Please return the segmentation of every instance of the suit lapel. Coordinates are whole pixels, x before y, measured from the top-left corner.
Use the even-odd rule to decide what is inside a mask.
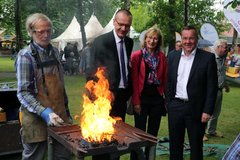
[[[178,51],[176,54],[175,56],[174,54],[173,61],[172,63],[174,64],[173,72],[172,70],[174,77],[175,75],[174,80],[176,83],[177,81],[178,71],[179,63],[181,56],[181,51]]]
[[[191,69],[188,81],[190,81],[190,80],[192,77],[194,73],[198,67],[199,64],[201,60],[200,61],[201,57],[201,54],[199,50],[197,48],[196,52],[193,63]]]

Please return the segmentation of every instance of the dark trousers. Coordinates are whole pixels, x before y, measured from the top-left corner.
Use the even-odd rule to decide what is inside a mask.
[[[159,135],[158,134],[158,131],[160,127],[161,117],[161,106],[159,105],[162,105],[161,100],[160,103],[150,103],[152,102],[147,103],[143,103],[141,106],[141,115],[135,114],[134,113],[135,127],[140,129],[146,132],[155,136]],[[136,151],[131,152],[131,160],[140,160],[141,158],[141,151],[140,149]],[[145,147],[145,159],[147,160],[149,155],[149,147]]]
[[[112,93],[114,93],[114,98],[115,98],[113,103],[112,108],[110,112],[110,116],[115,117],[121,117],[124,123],[125,119],[127,106],[127,102],[128,98],[127,96],[128,94],[126,89],[120,89],[118,90]]]
[[[193,115],[194,110],[194,106],[191,106],[189,102],[185,103],[177,100],[173,100],[169,103],[168,108],[168,125],[169,129],[170,147],[170,160],[183,160],[183,148],[185,133],[185,129],[187,129],[187,131],[191,150],[190,159],[193,160],[203,160],[203,151],[202,149],[203,145],[203,141],[202,141],[206,124],[205,123],[201,123],[201,119]]]

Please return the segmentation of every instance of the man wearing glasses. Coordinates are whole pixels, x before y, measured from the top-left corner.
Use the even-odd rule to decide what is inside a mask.
[[[208,123],[206,133],[208,135],[203,138],[204,141],[208,140],[209,137],[219,137],[223,138],[223,134],[219,132],[217,132],[217,126],[218,118],[220,114],[221,110],[223,95],[223,94],[222,90],[225,89],[225,92],[229,92],[229,87],[227,83],[226,84],[225,75],[226,69],[225,62],[227,50],[227,41],[223,39],[219,39],[214,43],[214,47],[215,53],[217,66],[218,82],[218,89],[216,103],[214,109],[213,114],[210,119]]]
[[[36,13],[29,16],[26,21],[26,28],[28,33],[32,40],[29,46],[19,51],[16,63],[17,78],[18,84],[17,96],[21,104],[20,111],[21,133],[23,149],[22,156],[22,160],[37,160],[44,159],[47,148],[47,126],[59,126],[63,124],[71,123],[71,117],[68,108],[68,101],[64,86],[62,65],[61,65],[58,50],[51,45],[50,43],[52,31],[52,23],[46,15],[40,13]],[[53,141],[54,151],[53,150],[54,159],[63,160],[70,159],[70,152],[56,141]]]
[[[126,36],[130,30],[131,25],[132,21],[132,15],[128,10],[122,9],[117,11],[115,15],[113,24],[115,28],[111,32],[104,34],[100,36],[95,39],[91,48],[91,57],[92,62],[90,66],[91,67],[91,71],[87,68],[87,80],[93,79],[95,73],[98,67],[106,67],[106,76],[108,80],[110,85],[110,89],[114,95],[114,99],[111,112],[110,110],[110,115],[114,117],[121,117],[124,122],[125,118],[126,108],[127,104],[126,103],[131,95],[131,81],[129,67],[129,60],[133,46],[133,40]]]
[[[113,23],[114,29],[110,32],[102,35],[96,38],[93,43],[91,49],[91,61],[89,66],[86,70],[87,80],[94,79],[94,75],[98,67],[105,67],[105,75],[109,82],[109,87],[114,96],[114,99],[112,103],[112,108],[110,112],[110,116],[115,117],[120,117],[124,122],[126,111],[127,105],[127,101],[131,95],[132,91],[130,74],[130,70],[129,61],[133,46],[133,40],[126,36],[130,30],[131,25],[132,21],[132,15],[129,10],[121,9],[116,12]],[[94,156],[93,159],[110,159],[109,155],[101,155],[99,156]]]

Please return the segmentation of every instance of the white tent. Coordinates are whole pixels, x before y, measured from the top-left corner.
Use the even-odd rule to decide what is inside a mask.
[[[114,15],[110,21],[109,22],[103,29],[100,34],[104,34],[111,31],[111,30],[113,30],[114,26],[113,26],[113,19],[114,19]],[[115,14],[114,14],[115,15]]]
[[[104,34],[111,31],[111,29],[112,31],[114,27],[113,22],[115,15],[118,10],[118,8],[113,15],[111,19],[108,24],[104,27],[100,34]]]
[[[82,48],[83,47],[82,42],[82,37],[81,32],[80,25],[75,16],[74,16],[71,22],[65,31],[60,35],[57,38],[53,39],[52,40],[53,43],[58,43],[58,48],[61,50],[63,50],[67,43],[68,42],[73,42],[71,43],[78,42],[78,48]],[[84,28],[85,30],[87,41],[88,41],[98,36],[103,29],[102,25],[101,25],[96,16],[92,15],[87,23]]]
[[[62,49],[63,50],[66,45],[67,42],[78,42],[78,48],[82,48],[82,44],[80,26],[75,16],[74,16],[71,22],[65,31],[60,35],[56,38],[51,40],[53,41],[51,42],[58,42],[59,44],[59,49]]]
[[[60,40],[73,41],[79,40],[81,39],[81,35],[80,26],[75,16],[74,16],[71,22],[67,28],[61,35],[51,41],[62,41]]]
[[[87,40],[90,40],[98,36],[103,29],[102,25],[100,23],[95,15],[92,15],[89,20],[87,24],[86,24],[84,28],[85,30]]]

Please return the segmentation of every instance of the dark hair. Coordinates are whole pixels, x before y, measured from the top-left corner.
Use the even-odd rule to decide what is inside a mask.
[[[198,40],[198,33],[197,29],[193,26],[189,26],[191,25],[187,26],[184,26],[182,29],[182,31],[187,30],[194,30],[195,31],[195,35]],[[182,32],[181,31],[181,33],[182,33]]]

